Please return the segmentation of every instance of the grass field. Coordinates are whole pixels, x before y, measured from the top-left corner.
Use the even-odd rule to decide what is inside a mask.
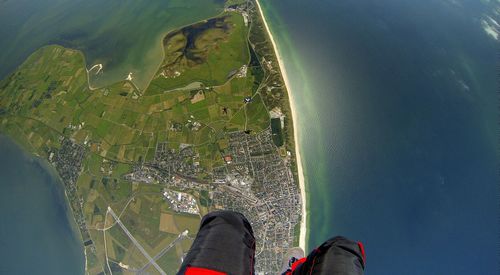
[[[168,213],[161,213],[160,219],[160,223],[159,230],[168,233],[175,234],[179,234],[180,232],[175,223],[173,214]]]

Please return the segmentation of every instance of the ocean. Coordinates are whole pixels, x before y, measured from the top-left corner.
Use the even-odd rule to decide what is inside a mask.
[[[308,1],[289,0],[285,1],[262,1],[262,5],[287,70],[297,111],[298,132],[308,196],[308,250],[312,249],[330,237],[340,235],[363,242],[367,253],[367,274],[498,274],[498,204],[497,89],[496,71],[498,46],[497,22],[500,8],[494,1],[387,0],[383,1],[314,0]]]
[[[0,274],[84,274],[84,265],[83,244],[77,233],[75,224],[64,194],[63,186],[51,169],[48,169],[47,164],[26,154],[20,147],[7,137],[0,135],[0,202],[0,216],[2,220],[0,224]]]

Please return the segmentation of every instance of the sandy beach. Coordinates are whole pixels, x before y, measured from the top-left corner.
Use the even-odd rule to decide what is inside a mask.
[[[295,151],[296,155],[298,174],[300,191],[301,195],[302,203],[302,215],[300,228],[300,232],[299,245],[304,251],[307,255],[306,246],[306,231],[307,213],[306,209],[307,205],[306,201],[305,184],[304,180],[302,164],[301,160],[298,139],[298,134],[297,115],[294,104],[294,100],[292,92],[290,91],[290,87],[288,78],[284,64],[277,47],[274,39],[268,25],[264,14],[261,7],[259,0],[256,0],[257,5],[265,26],[265,27],[270,38],[278,61],[280,70],[284,80],[287,90],[291,108],[294,132]]]

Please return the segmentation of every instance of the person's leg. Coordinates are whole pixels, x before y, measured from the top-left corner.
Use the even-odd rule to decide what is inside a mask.
[[[182,264],[178,274],[184,275],[207,274],[231,274],[252,275],[254,271],[255,240],[251,226],[247,219],[242,214],[231,211],[218,211],[209,213],[203,217],[198,234]]]
[[[283,275],[303,275],[307,274],[320,275],[326,274],[333,275],[363,275],[365,266],[365,254],[363,246],[360,242],[354,242],[343,237],[335,237],[323,243],[320,247],[316,248],[305,258],[294,261],[290,269]]]

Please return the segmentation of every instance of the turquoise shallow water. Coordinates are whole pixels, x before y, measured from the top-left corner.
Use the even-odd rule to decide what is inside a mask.
[[[308,191],[308,247],[312,248],[332,236],[340,234],[364,242],[368,256],[366,274],[494,274],[498,273],[497,169],[498,161],[496,137],[498,130],[497,124],[496,61],[499,42],[486,32],[484,22],[489,16],[498,21],[498,4],[487,1],[429,1],[391,0],[383,1],[311,0],[262,1],[291,81],[291,89],[296,101],[301,151]]]
[[[74,222],[66,202],[62,184],[58,180],[43,163],[27,155],[15,144],[4,136],[0,135],[0,197],[0,216],[3,220],[0,224],[0,274],[84,274],[84,259],[82,243],[73,226]]]

